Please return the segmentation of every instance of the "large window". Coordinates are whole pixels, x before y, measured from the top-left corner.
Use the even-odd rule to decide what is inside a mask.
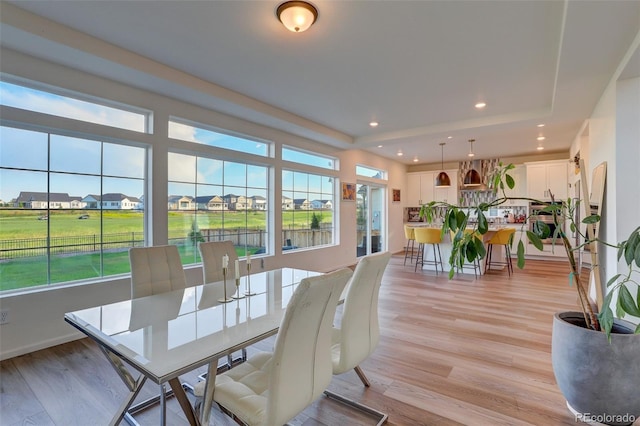
[[[337,169],[337,160],[332,157],[326,156],[311,152],[305,151],[291,147],[283,146],[282,151],[282,159],[286,161],[294,162],[332,170]]]
[[[330,244],[334,244],[335,226],[334,210],[335,204],[334,177],[289,170],[282,170],[282,225],[283,237],[282,242],[283,250],[292,250]]]
[[[168,208],[169,243],[179,245],[184,264],[196,263],[200,261],[197,246],[198,242],[232,240],[239,256],[266,252],[268,237],[268,195],[269,169],[264,166],[233,162],[169,152],[168,165],[169,186]]]
[[[194,125],[184,120],[173,119],[168,122],[168,136],[171,138],[208,145],[261,156],[268,156],[270,144],[266,142],[251,140],[244,137],[233,136],[208,129],[201,125]]]
[[[35,112],[43,113],[87,122],[115,127],[140,132],[147,132],[150,112],[130,107],[117,107],[113,105],[107,105],[107,100],[101,103],[84,100],[53,92],[55,89],[44,91],[22,85],[14,84],[4,81],[0,81],[0,104]]]
[[[2,266],[0,277],[0,289],[5,290],[99,277],[129,272],[128,247],[144,244],[144,183],[146,150],[143,148],[8,127],[0,127],[0,262]]]

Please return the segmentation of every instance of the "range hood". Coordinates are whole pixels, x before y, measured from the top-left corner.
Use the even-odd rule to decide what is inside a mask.
[[[487,180],[499,163],[499,159],[491,159],[489,160],[480,160],[464,161],[459,163],[459,178],[460,188],[463,190],[486,191],[490,190]]]

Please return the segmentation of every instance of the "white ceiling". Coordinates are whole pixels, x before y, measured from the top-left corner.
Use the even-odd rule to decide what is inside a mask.
[[[440,142],[445,142],[444,161],[464,161],[472,137],[477,159],[535,154],[539,136],[544,135],[545,152],[567,150],[640,30],[640,1],[476,1],[313,1],[320,13],[317,23],[305,33],[296,34],[286,31],[274,15],[279,1],[2,1],[0,40],[4,46],[294,133],[335,147],[365,149],[407,164],[440,162]],[[626,78],[640,76],[640,55],[637,51],[622,75]],[[80,34],[45,20],[36,22],[25,10],[85,34]],[[473,108],[478,100],[488,103],[484,111]],[[373,119],[381,124],[375,129],[368,125]],[[142,56],[123,61],[132,52]]]

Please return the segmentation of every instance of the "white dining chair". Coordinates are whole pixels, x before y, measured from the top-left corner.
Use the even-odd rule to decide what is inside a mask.
[[[227,413],[244,424],[269,426],[283,425],[301,412],[320,396],[330,383],[332,375],[331,350],[331,329],[339,296],[352,274],[350,269],[345,268],[331,273],[303,279],[295,290],[288,305],[277,334],[273,352],[261,352],[252,356],[244,363],[216,377],[213,399]],[[202,398],[205,390],[205,382],[200,382],[196,387],[196,396]],[[207,410],[207,403],[202,406]]]
[[[218,282],[222,283],[224,279],[222,264],[222,257],[227,254],[229,264],[227,273],[226,288],[227,297],[231,297],[237,290],[235,284],[234,269],[235,261],[239,259],[233,242],[229,240],[223,241],[199,242],[198,247],[203,266],[203,283],[214,283]],[[219,367],[228,369],[237,363],[246,361],[246,349],[242,349],[240,357],[234,359],[232,354],[229,355],[226,364]],[[225,294],[224,287],[220,286],[220,299]],[[216,290],[210,288],[209,291]]]
[[[136,298],[143,297],[175,290],[186,288],[186,278],[178,250],[177,246],[173,245],[161,245],[163,246],[135,247],[129,249],[129,255],[131,271],[131,297]]]
[[[381,252],[362,257],[356,266],[353,276],[347,285],[344,292],[344,303],[339,327],[333,327],[332,340],[332,363],[334,375],[342,374],[353,369],[365,386],[369,387],[370,383],[359,365],[376,349],[379,341],[378,302],[379,291],[383,275],[391,257],[391,252]],[[380,418],[378,424],[382,424],[387,420],[387,415],[369,407],[330,391],[325,391],[326,395]]]

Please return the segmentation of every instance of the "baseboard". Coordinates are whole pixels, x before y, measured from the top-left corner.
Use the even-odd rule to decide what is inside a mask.
[[[45,349],[62,344],[77,340],[86,337],[85,335],[79,332],[73,332],[67,335],[37,342],[33,344],[15,348],[9,351],[0,352],[0,361],[8,360],[8,359],[19,356]]]

